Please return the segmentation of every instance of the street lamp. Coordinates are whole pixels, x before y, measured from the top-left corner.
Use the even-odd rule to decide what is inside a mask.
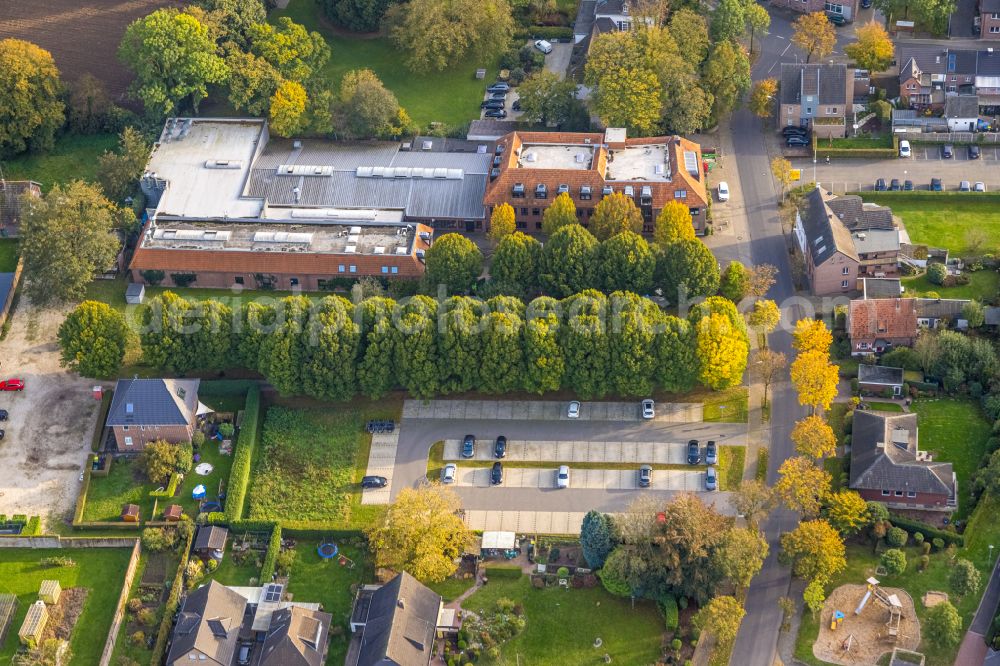
[[[988,549],[989,547],[989,552],[990,562],[992,566],[993,560],[993,555],[992,557],[993,548],[994,548],[993,544],[989,544]]]

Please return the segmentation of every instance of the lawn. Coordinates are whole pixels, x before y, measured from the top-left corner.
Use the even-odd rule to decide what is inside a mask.
[[[879,576],[880,583],[889,587],[903,587],[914,600],[918,617],[923,621],[927,614],[920,600],[927,590],[947,591],[963,619],[964,627],[968,628],[979,602],[980,595],[969,595],[960,599],[953,594],[947,581],[952,567],[945,552],[932,553],[928,571],[917,572],[920,553],[911,538],[905,550],[908,563],[907,571],[901,576]],[[956,556],[971,560],[981,572],[984,586],[989,576],[990,566],[988,544],[1000,541],[1000,524],[994,519],[1000,509],[1000,498],[983,498],[973,515],[966,530],[966,547],[960,550]],[[826,587],[827,593],[844,583],[862,584],[867,577],[873,574],[878,558],[872,551],[870,543],[862,544],[852,543],[847,547],[848,567]],[[818,621],[805,611],[796,643],[795,657],[805,663],[816,666],[824,663],[812,656],[812,645],[818,633]],[[957,647],[941,649],[932,646],[924,640],[919,649],[927,655],[927,666],[951,666]]]
[[[206,584],[210,578],[222,584],[232,586],[249,586],[260,583],[260,574],[264,556],[263,552],[250,551],[238,561],[239,557],[234,557],[232,547],[233,541],[240,538],[240,534],[232,534],[227,545],[223,559],[216,571],[206,576]]]
[[[284,525],[315,529],[357,527],[366,523],[375,515],[377,508],[360,506],[360,481],[367,466],[371,437],[364,429],[365,422],[370,419],[399,419],[401,404],[395,400],[383,400],[377,403],[360,400],[340,405],[297,399],[270,408],[265,419],[261,446],[257,448],[249,497],[248,518],[254,520],[280,520]]]
[[[146,286],[145,295],[147,301],[168,291],[187,299],[200,300],[215,299],[232,308],[240,307],[243,303],[258,299],[269,302],[296,294],[288,291],[272,291],[252,290],[236,291],[232,289],[162,287]],[[124,277],[113,280],[95,280],[88,285],[85,299],[103,302],[120,311],[126,311],[125,292],[128,282]],[[299,294],[315,301],[331,294],[323,292],[304,292]]]
[[[873,410],[886,412],[899,413],[903,412],[902,406],[896,403],[886,402],[881,402],[866,400],[865,403]]]
[[[10,180],[32,180],[40,183],[44,192],[48,191],[56,183],[64,183],[77,179],[95,181],[99,166],[98,157],[117,144],[117,136],[112,134],[80,135],[70,134],[58,139],[53,150],[47,152],[35,154],[26,153],[3,163],[4,176]]]
[[[333,614],[333,625],[341,627],[342,633],[338,636],[334,628],[326,663],[330,666],[344,664],[349,638],[348,624],[353,604],[352,586],[370,582],[374,576],[373,568],[369,560],[367,551],[361,548],[359,536],[357,543],[338,541],[339,551],[354,561],[354,567],[341,566],[337,559],[323,560],[317,554],[318,540],[297,540],[296,550],[297,556],[289,577],[288,591],[297,600],[307,602],[321,602],[324,611]]]
[[[872,149],[893,148],[893,137],[890,135],[883,136],[867,137],[852,137],[828,140],[819,139],[817,143],[819,148],[823,148],[830,147],[840,149]]]
[[[498,54],[484,59],[473,57],[453,65],[445,71],[416,74],[409,71],[401,61],[401,52],[386,37],[352,36],[346,33],[333,34],[321,18],[321,10],[318,4],[307,0],[291,0],[287,9],[271,11],[269,21],[276,22],[279,17],[287,16],[311,30],[319,31],[329,44],[333,55],[322,73],[337,90],[345,72],[365,68],[372,69],[395,95],[414,121],[425,131],[431,122],[440,122],[452,127],[460,126],[479,117],[479,104],[483,98],[486,82],[494,79],[498,70]],[[477,68],[487,68],[487,81],[477,80],[474,75]]]
[[[475,611],[492,607],[499,598],[506,597],[523,604],[527,626],[521,634],[503,645],[499,664],[530,664],[534,666],[571,664],[578,666],[604,664],[603,654],[609,654],[616,664],[644,664],[656,662],[660,655],[661,636],[664,630],[663,617],[652,602],[640,600],[632,607],[630,600],[611,596],[601,587],[574,589],[556,588],[534,589],[526,575],[514,580],[495,578],[464,602],[463,609]],[[594,640],[599,637],[604,642],[600,650],[593,647]]]
[[[29,607],[37,598],[40,582],[45,579],[57,579],[63,590],[76,587],[85,587],[89,590],[82,612],[76,623],[71,637],[72,665],[89,666],[98,663],[113,617],[114,609],[119,597],[125,570],[131,553],[130,549],[120,548],[78,549],[5,549],[0,549],[0,579],[3,591],[16,594],[19,600],[18,609],[3,649],[0,649],[0,662],[8,663],[18,648],[17,630],[21,625]],[[55,556],[71,557],[76,563],[77,567],[42,568],[37,564],[41,558]]]
[[[742,446],[718,446],[718,460],[717,470],[719,479],[719,490],[724,491],[731,491],[736,489],[742,480],[745,461],[746,449]]]
[[[475,581],[471,576],[469,579],[450,577],[440,583],[430,583],[426,585],[435,592],[442,596],[446,603],[452,601],[474,585]]]
[[[0,273],[7,272],[14,272],[16,268],[18,259],[18,239],[14,238],[0,238]]]
[[[741,386],[730,389],[709,393],[703,397],[703,422],[711,422],[746,423],[748,418],[748,404],[749,396],[747,387]]]
[[[988,239],[984,245],[987,251],[995,251],[1000,244],[1000,208],[994,195],[974,196],[967,193],[907,193],[865,193],[865,201],[888,206],[902,219],[912,242],[950,249],[953,255],[960,256],[968,252],[967,234],[973,229],[986,232]]]
[[[970,500],[968,493],[972,476],[978,468],[981,460],[986,451],[986,442],[990,435],[990,425],[983,416],[978,405],[972,401],[942,398],[915,401],[911,407],[919,416],[919,444],[921,449],[933,453],[935,460],[952,462],[958,480],[959,498],[959,509],[954,517],[959,520],[968,516]]]
[[[930,292],[937,293],[940,297],[950,299],[973,299],[982,302],[990,303],[994,301],[1000,288],[1000,273],[988,270],[983,270],[966,274],[971,278],[969,284],[950,287],[945,287],[933,284],[923,275],[911,278],[905,278],[900,281],[906,289],[906,295],[915,297],[925,295]]]

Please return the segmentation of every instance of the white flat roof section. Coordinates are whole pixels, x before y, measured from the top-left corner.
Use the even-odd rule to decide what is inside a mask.
[[[665,144],[652,144],[628,147],[624,149],[610,151],[607,167],[606,179],[610,181],[631,181],[642,180],[658,182],[667,182],[671,180],[671,170],[669,158],[669,147]]]
[[[593,167],[594,153],[594,145],[550,144],[526,144],[522,145],[517,164],[517,168],[572,170],[589,170]]]
[[[482,542],[481,548],[486,549],[512,549],[515,547],[516,537],[515,532],[505,531],[483,531]]]
[[[242,192],[264,129],[264,121],[255,119],[168,119],[159,142],[155,146],[147,166],[145,175],[168,183],[157,206],[157,214],[184,217],[227,218],[253,218],[260,214],[262,201],[242,198]]]

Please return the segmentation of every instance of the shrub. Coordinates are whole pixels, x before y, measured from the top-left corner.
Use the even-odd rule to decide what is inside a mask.
[[[926,541],[921,544],[921,550],[923,555],[929,555],[929,554],[931,550],[931,543]]]
[[[226,521],[238,521],[242,516],[244,502],[251,472],[250,467],[254,449],[257,444],[257,434],[259,425],[260,403],[260,387],[255,384],[248,389],[244,412],[244,417],[234,456],[229,480],[228,493],[225,508]]]
[[[920,571],[926,571],[929,566],[930,561],[930,557],[925,554],[920,557],[919,563],[918,567]]]
[[[196,430],[193,434],[192,439],[192,445],[195,450],[199,449],[204,444],[206,440],[206,436],[204,432],[200,430]]]
[[[677,599],[679,609],[683,610],[687,609],[688,605],[688,599],[686,596],[682,596]]]
[[[160,528],[147,528],[143,530],[141,540],[144,549],[153,552],[162,552],[174,547],[177,542],[177,530]]]
[[[944,548],[945,544],[943,539],[939,537],[937,537],[932,540],[935,552],[942,550]]]
[[[191,558],[188,562],[185,570],[186,584],[188,590],[193,590],[200,582],[204,577],[204,566],[201,560],[197,558]]]
[[[548,561],[551,563],[558,561],[560,554],[560,550],[557,546],[550,549],[548,557]]]
[[[128,611],[132,613],[137,613],[143,609],[143,604],[141,599],[137,598],[133,598],[128,601],[127,606]]]
[[[564,566],[559,568],[557,571],[557,576],[560,578],[567,578],[569,574],[569,569]]]
[[[898,548],[905,546],[908,536],[906,531],[898,527],[893,527],[888,530],[886,537],[886,543],[893,547]]]
[[[679,638],[676,638],[671,641],[671,647],[675,652],[679,652],[683,644]]]
[[[918,546],[923,544],[924,540],[924,535],[920,532],[915,532],[913,535],[913,539]]]
[[[130,637],[132,644],[137,646],[141,646],[145,643],[146,637],[145,633],[142,630],[134,632]]]
[[[140,625],[148,627],[153,625],[156,620],[156,613],[151,609],[147,608],[143,608],[137,612],[137,620]]]
[[[899,575],[905,572],[907,564],[905,553],[901,550],[897,549],[889,549],[883,553],[880,559],[880,563],[886,570],[889,575]]]
[[[676,598],[672,595],[667,595],[659,602],[664,613],[666,630],[674,631],[678,628],[679,622],[679,611]]]
[[[218,569],[219,563],[215,558],[208,560],[205,566],[208,572],[211,573]]]
[[[279,554],[276,563],[276,570],[279,575],[288,575],[291,571],[298,553],[293,549],[284,549]]]
[[[277,566],[277,560],[281,547],[281,526],[276,523],[271,533],[268,547],[264,559],[264,563],[261,570],[261,584],[266,583],[272,580]]]
[[[227,422],[219,425],[218,428],[219,433],[225,438],[228,439],[232,437],[235,431],[233,424]]]
[[[942,263],[932,263],[927,268],[926,278],[929,282],[936,285],[943,285],[947,276],[947,268]]]
[[[902,528],[913,534],[919,531],[924,535],[925,540],[929,538],[938,537],[948,543],[954,543],[960,546],[964,546],[965,541],[964,536],[951,531],[940,530],[933,526],[920,521],[898,516],[892,516],[891,520],[894,525]]]
[[[77,563],[73,559],[63,556],[54,556],[50,557],[44,557],[39,560],[39,566],[45,568],[70,567],[75,567]]]

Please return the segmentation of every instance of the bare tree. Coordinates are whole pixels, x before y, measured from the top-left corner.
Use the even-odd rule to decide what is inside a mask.
[[[761,264],[750,267],[750,278],[749,282],[748,295],[757,298],[763,298],[774,284],[776,280],[777,270],[775,266],[768,264]]]
[[[737,489],[730,497],[730,503],[736,512],[744,517],[752,529],[757,529],[760,520],[774,505],[774,495],[770,488],[764,483],[755,479],[742,481]]]
[[[752,375],[764,384],[764,393],[762,407],[768,406],[768,391],[770,386],[775,380],[778,375],[787,365],[787,358],[784,353],[776,352],[767,348],[762,348],[757,351],[755,360],[750,365]]]

